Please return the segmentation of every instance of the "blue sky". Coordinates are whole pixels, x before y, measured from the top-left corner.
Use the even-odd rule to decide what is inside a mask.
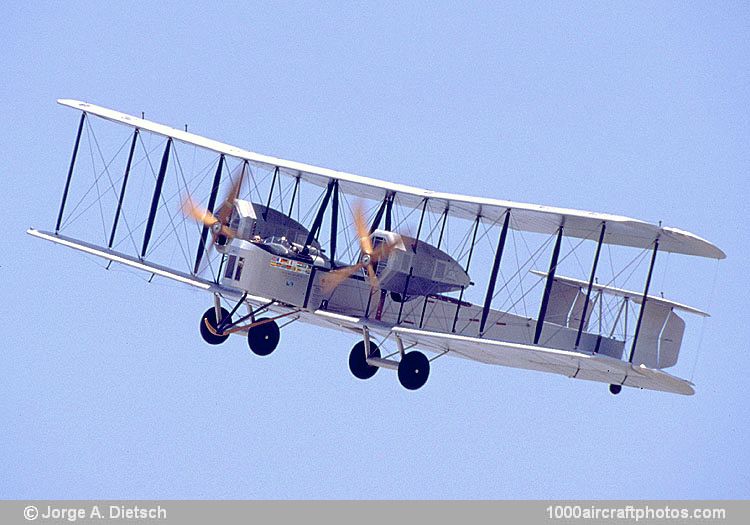
[[[384,5],[343,3],[209,4],[131,2],[115,5],[74,3],[10,5],[0,24],[5,49],[1,56],[3,186],[0,198],[6,228],[0,265],[4,341],[0,365],[0,498],[741,498],[750,496],[747,383],[750,366],[746,261],[750,255],[746,234],[750,129],[748,47],[750,13],[745,3],[666,3],[432,4]],[[152,118],[255,151],[433,189],[616,213],[677,226],[710,239],[728,253],[721,265],[672,255],[665,287],[675,299],[709,309],[714,316],[686,340],[679,371],[695,380],[698,395],[690,398],[628,389],[615,399],[604,385],[445,358],[435,362],[426,388],[407,393],[386,370],[367,383],[352,378],[345,362],[354,337],[297,324],[285,330],[279,349],[267,360],[252,356],[240,338],[218,348],[205,346],[197,333],[197,321],[210,298],[165,282],[149,284],[127,272],[106,272],[85,257],[24,235],[27,227],[53,228],[78,116],[54,103],[60,97],[76,98]]]

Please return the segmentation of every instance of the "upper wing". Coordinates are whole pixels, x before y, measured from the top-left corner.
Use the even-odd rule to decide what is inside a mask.
[[[470,359],[490,364],[554,373],[570,377],[613,384],[620,384],[633,387],[689,395],[695,394],[691,383],[661,371],[641,366],[634,366],[628,362],[601,355],[591,355],[537,346],[489,340],[471,337],[396,327],[392,331],[399,336],[405,344],[412,344],[437,352],[446,352]]]
[[[294,177],[324,188],[332,178],[339,181],[341,191],[362,198],[379,200],[389,193],[399,194],[399,205],[412,208],[422,207],[426,199],[429,210],[440,213],[446,210],[449,216],[472,220],[479,216],[491,222],[499,222],[507,211],[511,211],[511,228],[522,231],[552,234],[564,225],[565,236],[584,239],[595,239],[603,222],[607,224],[604,243],[641,248],[648,248],[659,238],[659,250],[705,257],[722,259],[726,256],[718,247],[694,234],[670,227],[663,227],[623,216],[514,202],[503,200],[438,192],[384,181],[259,154],[113,110],[74,100],[60,99],[59,103],[111,121],[142,129],[177,140],[245,160],[257,165],[278,168],[280,174]]]

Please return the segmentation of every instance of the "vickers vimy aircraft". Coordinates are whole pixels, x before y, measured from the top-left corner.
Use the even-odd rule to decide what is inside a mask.
[[[708,316],[705,312],[649,292],[658,252],[721,259],[726,255],[713,244],[685,231],[620,216],[431,191],[258,154],[151,121],[79,101],[59,99],[59,103],[82,112],[54,231],[28,230],[31,235],[102,258],[109,267],[137,269],[150,279],[167,278],[211,294],[213,301],[197,325],[205,343],[219,345],[236,333],[245,336],[253,353],[264,356],[276,350],[282,329],[295,320],[341,330],[359,339],[349,353],[349,369],[358,379],[370,379],[380,368],[394,369],[402,386],[413,391],[426,384],[433,360],[448,354],[490,364],[547,372],[608,384],[614,395],[624,386],[690,395],[694,385],[663,370],[676,364],[686,326],[681,315]],[[633,292],[615,283],[645,266],[645,282]],[[576,260],[580,276],[563,276],[561,269]],[[582,265],[577,255],[588,250],[590,264]],[[607,279],[600,258],[610,256]],[[92,162],[76,161],[87,149]],[[100,137],[99,126],[106,127],[113,136]],[[539,301],[530,306],[525,300],[533,295]]]

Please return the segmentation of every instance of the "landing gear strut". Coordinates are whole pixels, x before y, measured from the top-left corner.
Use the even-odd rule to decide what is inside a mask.
[[[260,356],[266,356],[272,353],[278,345],[280,338],[280,327],[275,320],[299,313],[298,309],[270,317],[262,318],[255,318],[258,314],[268,310],[276,301],[272,301],[253,309],[245,301],[247,294],[246,292],[230,312],[221,306],[219,294],[215,294],[215,306],[206,311],[201,319],[200,328],[201,335],[206,342],[213,345],[217,345],[225,341],[231,334],[246,331],[248,344],[253,353]],[[249,312],[240,318],[234,323],[232,317],[243,304],[247,304]],[[297,319],[293,319],[283,325],[285,326]]]
[[[227,323],[231,323],[231,317],[229,311],[223,308],[220,308],[220,314],[221,318],[217,319],[216,310],[214,307],[210,307],[203,315],[200,322],[200,333],[205,342],[212,345],[218,345],[224,342],[229,336],[229,334],[218,334],[214,333],[206,326],[207,322],[210,325],[214,332],[218,332],[218,324],[223,319],[227,319]]]
[[[379,368],[387,368],[397,370],[399,380],[402,386],[409,390],[416,390],[424,386],[429,376],[430,366],[430,361],[424,354],[418,351],[407,352],[400,337],[395,336],[401,360],[397,361],[390,358],[392,354],[382,358],[379,347],[371,341],[368,327],[363,327],[363,340],[354,345],[349,356],[349,368],[354,376],[363,380],[373,377]]]

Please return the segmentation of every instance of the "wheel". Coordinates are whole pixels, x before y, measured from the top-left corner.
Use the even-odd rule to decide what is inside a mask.
[[[620,393],[622,389],[622,386],[618,384],[610,384],[609,386],[609,390],[611,394],[616,395]]]
[[[248,331],[248,344],[252,352],[260,356],[266,356],[272,353],[278,345],[280,338],[280,330],[278,324],[272,320],[268,321],[252,328]],[[256,322],[265,320],[262,318],[255,321]]]
[[[401,360],[398,367],[398,377],[402,386],[409,390],[416,390],[422,387],[426,382],[428,378],[430,369],[430,363],[427,357],[419,351],[413,351],[405,354]]]
[[[397,292],[391,291],[389,295],[390,295],[391,300],[395,302],[400,303],[404,302],[404,301],[401,294]]]
[[[355,344],[350,352],[349,359],[349,369],[356,378],[363,380],[373,377],[379,368],[368,364],[365,357],[365,344],[363,340]],[[381,358],[381,354],[378,346],[371,342],[370,345],[370,352],[369,357]]]
[[[206,321],[210,324],[213,329],[217,330],[218,321],[216,317],[215,307],[211,307],[203,315],[200,322],[200,332],[204,341],[212,345],[217,345],[223,343],[229,336],[229,334],[223,335],[216,335],[210,332],[206,325]],[[231,317],[228,317],[229,313],[225,308],[220,308],[220,315],[223,320],[226,316],[231,323]]]

